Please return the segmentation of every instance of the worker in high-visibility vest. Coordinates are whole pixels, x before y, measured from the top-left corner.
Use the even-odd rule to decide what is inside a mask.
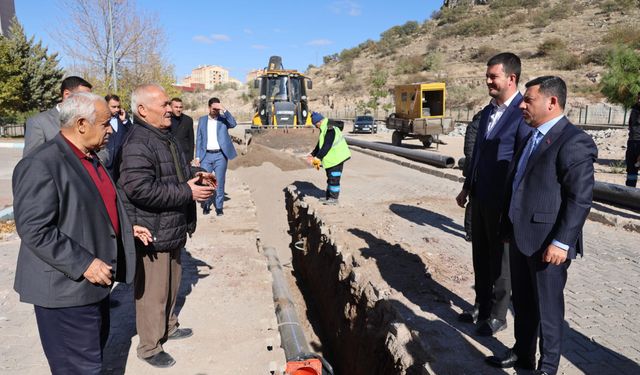
[[[325,204],[337,205],[340,192],[340,182],[342,174],[344,162],[351,158],[351,154],[345,139],[340,129],[337,127],[330,125],[328,120],[321,113],[313,112],[311,116],[312,122],[320,131],[318,142],[315,148],[307,158],[309,163],[319,169],[320,164],[325,169],[327,177],[327,184],[326,197],[320,200]]]

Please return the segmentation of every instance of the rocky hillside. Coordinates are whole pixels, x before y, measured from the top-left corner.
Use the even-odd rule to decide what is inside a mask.
[[[425,81],[446,81],[448,85],[448,107],[476,108],[487,102],[484,78],[487,58],[498,52],[510,51],[520,55],[523,63],[522,84],[534,77],[547,74],[561,75],[571,88],[569,105],[576,106],[605,101],[599,91],[599,80],[604,72],[608,53],[620,42],[640,50],[640,5],[638,0],[579,0],[575,1],[541,0],[449,0],[444,2],[442,9],[424,21],[408,22],[385,31],[379,41],[365,40],[359,45],[324,58],[324,65],[317,67],[310,66],[306,73],[314,80],[314,88],[310,95],[312,108],[320,110],[352,110],[365,108],[377,83],[377,87],[387,91],[397,84]],[[391,109],[391,95],[380,99],[380,109]]]

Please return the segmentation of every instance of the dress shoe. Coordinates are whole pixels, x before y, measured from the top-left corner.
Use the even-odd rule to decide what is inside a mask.
[[[216,215],[218,216],[222,216],[224,215],[223,210],[224,209],[216,209]]]
[[[154,367],[161,368],[165,368],[173,366],[175,363],[175,361],[171,355],[163,351],[162,351],[152,356],[147,358],[142,359]]]
[[[170,340],[175,340],[187,338],[192,336],[194,334],[193,333],[192,329],[186,328],[178,328],[178,329],[169,335],[168,335],[167,339]]]
[[[462,313],[458,315],[458,320],[461,322],[472,323],[476,323],[478,319],[479,314],[479,310],[476,306],[472,309],[463,311]]]
[[[485,358],[485,361],[490,365],[494,367],[501,368],[508,368],[515,367],[524,369],[533,370],[535,367],[534,361],[528,362],[518,357],[516,353],[512,350],[508,350],[503,357],[491,356]]]
[[[493,318],[489,318],[489,319],[485,321],[480,325],[476,331],[478,335],[483,336],[492,336],[501,331],[507,328],[507,324],[506,321],[501,320]]]

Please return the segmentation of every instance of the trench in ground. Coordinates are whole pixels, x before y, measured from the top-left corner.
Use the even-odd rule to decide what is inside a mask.
[[[393,307],[393,302],[386,299],[384,290],[379,290],[370,283],[352,256],[343,252],[318,213],[304,201],[305,194],[290,186],[291,180],[290,174],[305,167],[302,157],[313,145],[316,134],[310,133],[292,142],[267,136],[263,142],[253,142],[231,168],[237,168],[243,180],[250,185],[257,208],[262,244],[276,247],[285,270],[289,270],[289,287],[310,347],[333,365],[335,374],[428,374],[426,363],[430,362],[430,356]],[[285,152],[270,147],[281,146],[279,142],[287,145]],[[264,178],[269,175],[269,185],[264,184]]]

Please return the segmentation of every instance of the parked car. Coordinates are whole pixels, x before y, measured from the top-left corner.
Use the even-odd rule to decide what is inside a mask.
[[[354,121],[353,130],[354,133],[362,132],[371,133],[377,133],[377,125],[374,120],[373,116],[365,115],[363,116],[357,116]]]

